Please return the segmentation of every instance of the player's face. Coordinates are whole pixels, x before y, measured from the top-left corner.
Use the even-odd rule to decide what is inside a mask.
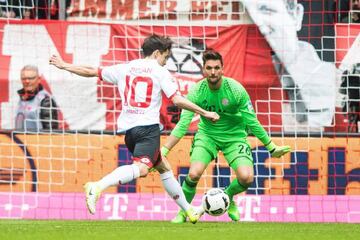
[[[38,89],[40,81],[40,79],[36,71],[32,70],[25,70],[21,71],[21,79],[23,87],[25,91],[26,92],[31,93],[36,91],[36,89]]]
[[[354,0],[352,4],[353,11],[354,10],[358,10],[356,11],[360,10],[360,0]]]
[[[216,87],[219,87],[220,81],[222,77],[223,73],[223,67],[220,60],[209,60],[207,61],[206,61],[204,66],[203,67],[203,74],[205,78],[207,78],[208,83]]]
[[[166,50],[166,51],[162,53],[159,50],[157,55],[156,58],[158,62],[161,66],[165,66],[167,61],[171,54],[172,53],[168,50]]]

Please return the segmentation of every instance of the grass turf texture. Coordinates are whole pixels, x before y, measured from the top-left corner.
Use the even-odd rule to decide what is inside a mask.
[[[168,222],[151,221],[49,221],[45,220],[41,221],[29,220],[0,220],[0,239],[5,240],[18,239],[25,240],[29,239],[33,240],[48,239],[54,240],[61,239],[88,239],[92,240],[101,239],[107,239],[128,240],[132,239],[177,240],[197,240],[226,239],[230,240],[239,239],[244,240],[248,239],[255,240],[272,240],[285,239],[298,240],[344,239],[349,240],[356,239],[360,239],[360,224],[320,223],[258,223],[240,222],[236,223],[204,222],[200,222],[194,225],[189,223],[183,224],[172,224]]]

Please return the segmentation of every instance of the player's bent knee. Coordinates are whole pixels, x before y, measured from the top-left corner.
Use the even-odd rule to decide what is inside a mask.
[[[140,177],[146,177],[148,175],[149,171],[148,169],[143,169],[145,170],[140,170]]]
[[[238,181],[243,185],[247,187],[251,185],[253,182],[254,176],[252,175],[248,175],[246,176],[242,176],[238,178]]]
[[[164,158],[163,158],[161,162],[157,165],[153,167],[161,174],[172,170],[170,165],[168,161]]]
[[[242,185],[247,187],[251,185],[254,179],[254,174],[253,169],[247,166],[242,166],[237,169],[236,174],[238,180]]]
[[[199,181],[199,180],[201,177],[201,173],[200,173],[196,171],[190,171],[188,175],[191,180],[195,182]]]
[[[250,187],[249,186],[253,183],[253,178],[248,178],[245,182],[246,186]]]
[[[149,171],[149,167],[147,165],[140,163],[138,164],[140,172],[140,177],[146,177],[148,175]]]

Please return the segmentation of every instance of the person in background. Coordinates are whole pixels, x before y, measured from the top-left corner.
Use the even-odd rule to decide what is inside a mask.
[[[21,18],[21,4],[20,0],[0,0],[0,17],[5,18]]]
[[[23,19],[59,19],[59,14],[60,8],[59,1],[57,0],[45,1],[23,0]],[[71,4],[71,0],[62,0],[63,3],[65,8],[64,10],[65,12],[65,19],[66,17],[66,10]]]
[[[25,65],[21,70],[20,76],[23,87],[22,89],[18,90],[19,97],[20,97],[16,113],[15,124],[15,130],[32,131],[53,130],[58,129],[59,124],[58,121],[58,115],[57,106],[55,101],[49,92],[45,90],[41,83],[41,79],[39,75],[39,72],[37,67],[33,65]]]
[[[360,23],[360,0],[353,0],[351,8],[352,8],[351,11],[351,23]]]

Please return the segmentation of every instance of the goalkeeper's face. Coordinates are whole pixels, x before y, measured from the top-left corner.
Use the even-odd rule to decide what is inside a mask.
[[[208,83],[216,87],[219,87],[221,82],[220,80],[221,80],[223,73],[223,67],[220,60],[207,60],[204,65],[203,68],[203,74],[205,78],[207,78]]]

